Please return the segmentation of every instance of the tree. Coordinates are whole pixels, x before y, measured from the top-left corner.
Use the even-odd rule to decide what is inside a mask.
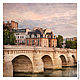
[[[13,32],[6,29],[4,29],[3,32],[3,44],[6,45],[11,44],[9,45],[14,45],[16,40],[16,39]]]
[[[59,35],[58,34],[57,41],[57,46],[58,48],[62,48],[63,40],[63,36]]]
[[[5,45],[9,44],[9,30],[4,30],[3,33],[3,44]]]
[[[16,39],[13,32],[10,32],[10,45],[14,45],[16,41]]]
[[[77,41],[66,41],[66,46],[64,47],[72,49],[77,49]]]

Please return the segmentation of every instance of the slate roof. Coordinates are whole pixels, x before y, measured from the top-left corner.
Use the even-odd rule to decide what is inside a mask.
[[[26,32],[26,29],[16,29],[18,30],[13,29],[13,32],[17,33],[18,32]]]

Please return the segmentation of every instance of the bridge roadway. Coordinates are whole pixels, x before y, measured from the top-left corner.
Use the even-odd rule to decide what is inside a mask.
[[[61,69],[63,65],[64,66],[75,66],[77,62],[77,50],[75,49],[71,49],[55,48],[44,47],[40,47],[32,46],[34,47],[19,45],[21,46],[16,45],[12,46],[13,45],[4,45],[3,52],[3,58],[4,56],[3,63],[3,76],[13,76],[13,72],[28,72],[37,73],[44,72],[44,69]]]

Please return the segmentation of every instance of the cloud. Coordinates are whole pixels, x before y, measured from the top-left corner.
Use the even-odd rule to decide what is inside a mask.
[[[56,35],[61,34],[65,37],[69,36],[73,37],[71,36],[75,36],[77,35],[76,31],[77,33],[77,4],[75,3],[44,3],[46,4],[40,3],[26,3],[28,4],[24,3],[4,3],[3,10],[4,8],[3,12],[4,10],[3,17],[4,21],[8,20],[11,21],[9,20],[14,20],[18,22],[19,22],[19,28],[24,28],[28,27],[32,28],[36,26],[42,27],[44,28],[48,28],[52,29],[55,33]]]

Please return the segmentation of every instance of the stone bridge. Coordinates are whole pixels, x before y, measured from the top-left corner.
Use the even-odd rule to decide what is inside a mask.
[[[75,65],[77,62],[77,50],[75,49],[69,49],[57,48],[41,47],[37,47],[33,46],[33,47],[28,46],[24,46],[20,45],[21,46],[15,45],[17,46],[13,45],[15,46],[8,45],[4,45],[3,54],[4,59],[3,60],[3,76],[13,76],[13,72],[28,72],[37,73],[44,72],[44,69],[60,69],[64,66],[75,66]]]

